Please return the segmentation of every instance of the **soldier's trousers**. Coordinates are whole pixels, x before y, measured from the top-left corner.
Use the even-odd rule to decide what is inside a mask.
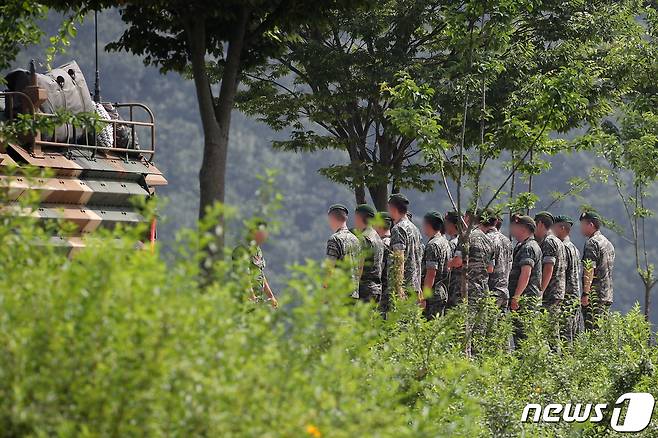
[[[612,303],[599,301],[600,302],[590,302],[588,306],[582,306],[582,311],[584,322],[584,326],[586,331],[597,329],[598,321],[603,318],[606,318],[609,312],[609,309]]]
[[[390,291],[384,289],[381,294],[379,298],[378,307],[379,311],[384,319],[388,318],[387,317],[387,314],[390,310]]]
[[[435,298],[431,297],[426,300],[426,306],[423,312],[426,319],[431,320],[438,316],[443,316],[446,308],[447,300],[440,297]]]
[[[560,331],[560,335],[563,340],[569,343],[572,343],[576,337],[582,330],[582,315],[579,297],[574,299],[567,299],[563,305]]]
[[[540,300],[535,297],[528,297],[522,296],[519,303],[520,307],[517,311],[513,312],[514,316],[513,323],[514,328],[513,333],[513,339],[515,348],[519,348],[519,343],[527,337],[527,320],[537,315],[540,305]]]
[[[559,351],[559,344],[563,314],[562,302],[559,299],[551,302],[544,302],[543,306],[548,314],[549,333],[548,338],[549,345],[552,351]]]

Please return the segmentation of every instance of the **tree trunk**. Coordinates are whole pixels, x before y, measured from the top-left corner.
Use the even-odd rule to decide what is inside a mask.
[[[652,286],[646,282],[645,283],[645,288],[644,311],[644,315],[646,320],[649,321],[649,317],[651,301],[651,292]]]
[[[207,209],[218,203],[223,203],[225,199],[225,183],[230,122],[239,80],[240,64],[246,30],[248,11],[243,7],[240,23],[235,28],[233,37],[229,40],[219,96],[215,104],[205,61],[206,47],[205,18],[190,17],[186,30],[190,47],[192,69],[204,136],[204,146],[202,163],[199,173],[200,202],[199,209],[199,219],[206,217]],[[218,250],[223,247],[223,233],[217,237]]]
[[[379,211],[385,211],[387,206],[388,198],[388,187],[386,183],[381,183],[374,186],[369,186],[369,192],[373,201],[375,208]]]
[[[355,195],[355,201],[357,205],[366,203],[366,194],[364,186],[361,184],[357,184],[354,189]]]
[[[212,204],[213,199],[223,199],[223,184],[213,184],[212,175],[221,169],[221,154],[220,149],[225,146],[226,134],[215,117],[214,101],[205,62],[206,46],[206,41],[205,23],[203,19],[191,19],[186,27],[190,48],[192,69],[202,127],[204,136],[204,143],[202,167],[199,176],[201,196],[199,214],[200,219],[204,216],[206,207]]]

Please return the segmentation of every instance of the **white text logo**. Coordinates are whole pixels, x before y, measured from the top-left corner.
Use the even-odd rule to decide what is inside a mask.
[[[550,423],[564,422],[569,423],[582,423],[588,421],[592,423],[598,423],[603,420],[608,409],[608,403],[591,404],[571,403],[564,404],[552,403],[543,407],[539,404],[526,404],[520,421],[537,423],[541,422]],[[648,393],[626,393],[617,399],[613,408],[610,423],[612,429],[619,432],[639,432],[645,429],[650,423],[655,402],[654,397]],[[625,406],[625,416],[621,417]]]

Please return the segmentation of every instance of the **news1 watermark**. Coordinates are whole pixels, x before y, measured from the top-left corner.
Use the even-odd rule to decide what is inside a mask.
[[[616,432],[642,432],[651,422],[655,401],[653,395],[648,393],[626,393],[619,397],[614,405],[610,406],[606,403],[568,403],[564,404],[558,403],[552,403],[545,406],[538,404],[530,403],[525,406],[521,418],[521,422],[534,423],[557,423],[561,422],[570,423],[583,423],[588,421],[592,423],[602,423],[612,408],[609,426]]]

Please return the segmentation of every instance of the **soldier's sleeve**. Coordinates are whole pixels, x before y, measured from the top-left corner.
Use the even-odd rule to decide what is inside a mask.
[[[445,244],[443,245],[439,245],[437,255],[438,266],[437,271],[440,272],[445,272],[448,270],[447,266],[448,262],[452,256],[452,252],[451,248],[449,244]]]
[[[408,242],[408,237],[404,231],[398,225],[392,229],[391,234],[390,246],[392,251],[403,251],[407,248]]]
[[[543,248],[543,253],[542,264],[551,264],[555,265],[557,260],[558,254],[558,246],[556,242],[552,239],[547,239],[546,242],[545,248]]]
[[[359,258],[361,262],[365,262],[366,259],[374,255],[374,242],[368,238],[364,236],[359,239]]]
[[[598,246],[594,240],[590,238],[586,243],[584,247],[582,258],[582,262],[589,261],[592,263],[592,267],[596,268],[599,257],[599,250]]]
[[[341,246],[336,237],[332,236],[327,242],[326,255],[329,259],[338,260],[342,258]]]
[[[486,252],[486,261],[489,266],[496,267],[496,259],[499,254],[501,250],[500,241],[491,239],[485,235],[485,243],[487,247]]]
[[[439,258],[438,245],[434,244],[429,244],[425,246],[424,255],[424,259],[425,267],[429,269],[438,269],[439,265]]]
[[[529,245],[525,245],[519,249],[519,265],[523,266],[524,265],[528,265],[534,267],[536,263],[534,255],[535,255],[532,249]]]

